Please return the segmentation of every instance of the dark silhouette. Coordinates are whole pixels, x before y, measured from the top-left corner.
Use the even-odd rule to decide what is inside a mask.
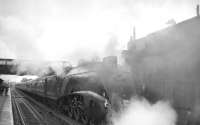
[[[197,5],[196,10],[197,16],[199,16],[199,5]]]
[[[4,87],[3,89],[2,83],[3,85],[3,81],[4,80],[0,79],[0,95],[4,94],[3,93]]]
[[[0,79],[0,95],[8,95],[8,90],[9,88],[8,84],[3,81],[5,80]]]
[[[6,95],[8,95],[8,91],[9,87],[7,85],[5,88],[4,86],[5,94]]]

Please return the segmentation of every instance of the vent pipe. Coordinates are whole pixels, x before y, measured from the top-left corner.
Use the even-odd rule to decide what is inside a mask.
[[[136,39],[136,37],[135,26],[133,28],[133,41],[137,40]]]
[[[196,13],[198,17],[199,15],[199,3],[196,7]]]

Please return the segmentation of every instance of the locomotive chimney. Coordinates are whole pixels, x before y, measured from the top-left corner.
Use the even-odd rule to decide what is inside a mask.
[[[199,3],[196,7],[196,13],[198,17],[199,15]]]

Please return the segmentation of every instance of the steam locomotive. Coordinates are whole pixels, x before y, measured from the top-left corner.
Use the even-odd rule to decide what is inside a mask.
[[[109,98],[106,90],[98,77],[96,77],[94,72],[88,71],[90,72],[80,72],[76,73],[72,72],[67,75],[63,77],[62,77],[55,75],[39,78],[38,79],[29,81],[16,85],[16,88],[30,95],[34,98],[41,102],[42,102],[54,109],[59,111],[64,114],[84,124],[99,124],[104,123],[106,122],[108,112],[110,108]]]

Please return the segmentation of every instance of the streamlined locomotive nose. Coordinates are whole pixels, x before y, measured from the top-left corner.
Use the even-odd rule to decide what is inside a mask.
[[[108,106],[109,105],[107,99],[104,104],[104,107],[107,108]]]
[[[104,103],[104,107],[105,111],[104,109],[105,113],[105,120],[104,120],[106,125],[113,125],[111,120],[112,114],[112,110],[111,105],[107,99]]]
[[[111,112],[111,105],[108,101],[107,99],[104,104],[104,106],[106,114],[110,114]]]

